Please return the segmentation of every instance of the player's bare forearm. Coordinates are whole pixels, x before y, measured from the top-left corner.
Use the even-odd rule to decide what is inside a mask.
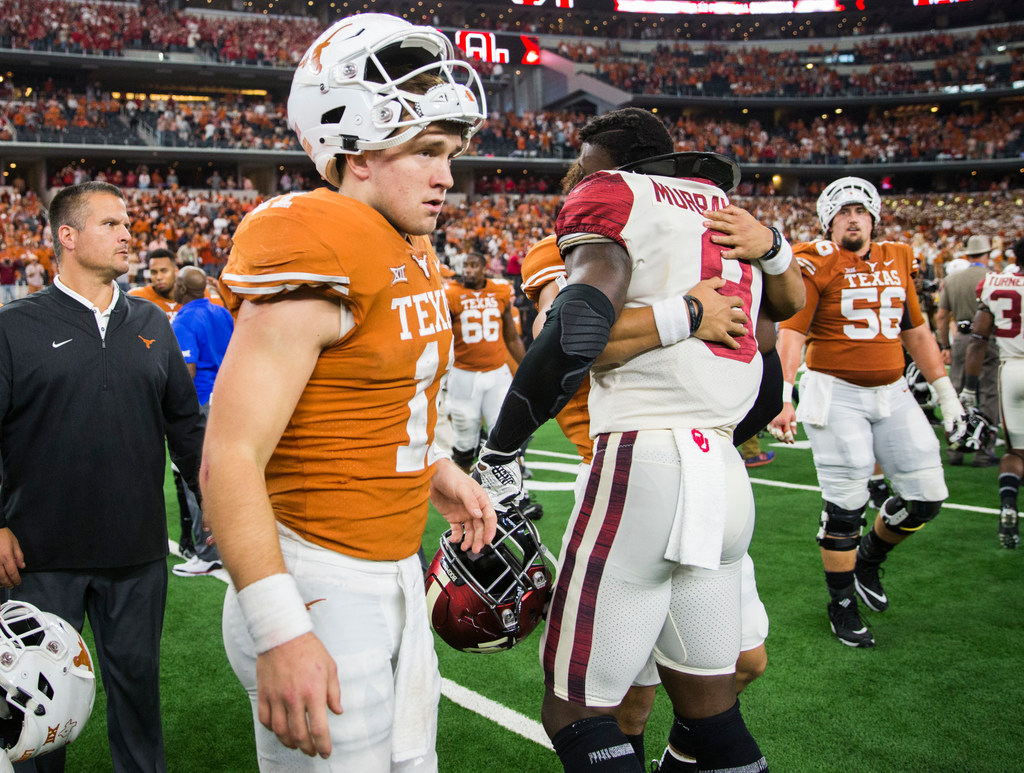
[[[594,362],[595,367],[611,366],[625,361],[641,353],[657,348],[661,345],[652,308],[647,306],[624,309],[611,329],[608,344]]]
[[[994,317],[991,313],[985,310],[979,310],[976,314],[972,326],[972,337],[967,348],[965,360],[965,375],[980,377],[988,347],[989,338],[992,334]]]
[[[931,383],[947,375],[946,369],[937,343],[927,324],[927,322],[899,333],[901,342],[927,381]]]
[[[791,317],[803,308],[806,302],[806,289],[798,263],[794,259],[784,273],[774,275],[764,273],[764,311],[773,322],[779,322]]]

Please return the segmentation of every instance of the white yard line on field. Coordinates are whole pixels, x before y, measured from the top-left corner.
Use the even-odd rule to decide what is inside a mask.
[[[550,750],[551,744],[546,733],[540,723],[460,685],[442,676],[442,694],[455,703],[495,722],[505,728]]]

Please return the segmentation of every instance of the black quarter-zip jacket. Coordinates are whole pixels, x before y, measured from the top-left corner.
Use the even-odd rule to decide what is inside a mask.
[[[111,314],[105,340],[100,335],[92,310],[52,286],[0,308],[0,452],[4,468],[0,497],[0,527],[7,525],[18,539],[27,563],[23,571],[84,570],[132,566],[156,560],[168,554],[166,516],[164,503],[165,445],[188,484],[196,486],[202,441],[198,401],[192,381],[166,315],[151,302],[121,294]]]

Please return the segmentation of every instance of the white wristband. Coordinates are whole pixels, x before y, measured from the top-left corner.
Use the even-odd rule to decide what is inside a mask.
[[[793,403],[793,398],[794,384],[789,382],[784,381],[782,388],[782,398],[784,403]]]
[[[262,654],[276,647],[313,630],[312,619],[298,590],[294,577],[288,573],[279,573],[262,578],[237,592],[237,598],[249,633],[254,641],[257,654]]]
[[[690,336],[690,318],[685,296],[677,295],[672,297],[655,302],[652,306],[656,326],[662,346],[669,346],[684,340]]]
[[[943,376],[930,383],[935,392],[944,419],[953,419],[963,415],[964,409],[948,376]]]
[[[792,248],[788,241],[783,236],[782,241],[782,245],[777,255],[769,260],[760,260],[760,266],[763,272],[770,275],[779,275],[784,273],[789,267],[794,257]]]

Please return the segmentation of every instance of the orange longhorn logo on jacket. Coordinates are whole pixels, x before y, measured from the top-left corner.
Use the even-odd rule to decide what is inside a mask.
[[[139,339],[145,343],[147,349],[150,349],[151,345],[155,342],[155,339],[148,339],[144,338],[139,334]]]

